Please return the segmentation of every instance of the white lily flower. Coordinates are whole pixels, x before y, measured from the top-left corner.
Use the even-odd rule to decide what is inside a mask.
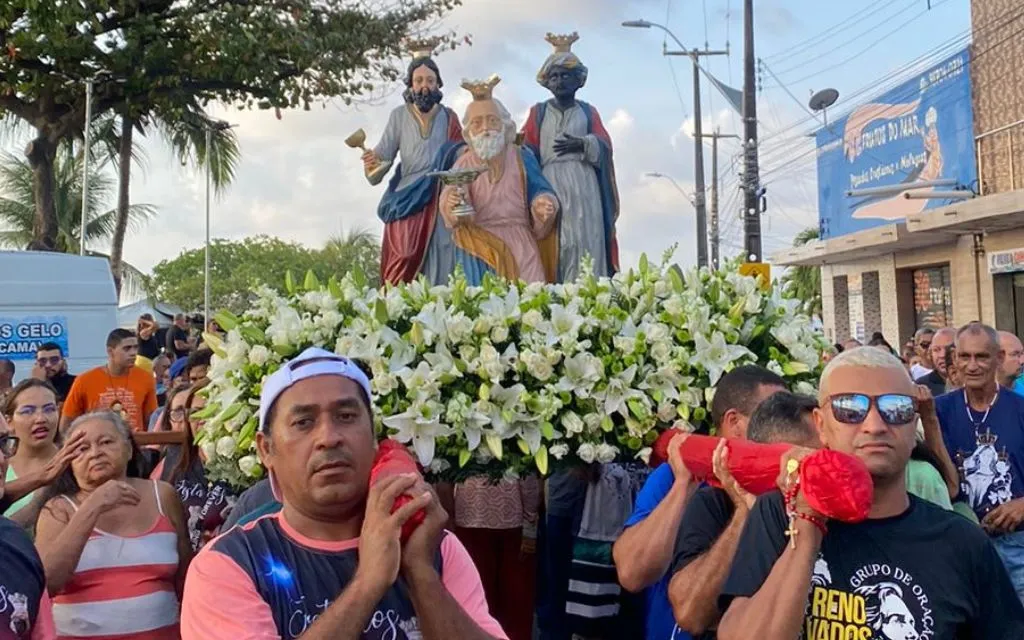
[[[564,374],[555,386],[556,390],[560,392],[570,392],[581,398],[589,397],[595,384],[601,381],[604,375],[603,363],[600,359],[589,353],[581,353],[566,358],[563,362]]]
[[[716,330],[709,341],[703,334],[694,335],[695,351],[691,364],[702,367],[708,373],[710,385],[715,385],[724,373],[737,361],[754,355],[745,346],[726,343],[724,334]]]
[[[603,394],[597,394],[602,404],[605,415],[619,414],[623,417],[630,417],[628,404],[630,400],[636,400],[646,407],[650,408],[650,400],[643,392],[633,387],[633,382],[636,376],[637,366],[632,365],[621,373],[609,379],[607,386]]]
[[[480,311],[482,316],[489,316],[494,318],[503,320],[505,322],[517,320],[521,316],[520,307],[520,298],[518,289],[512,285],[505,296],[501,297],[492,293],[488,299],[480,304]]]
[[[434,458],[436,438],[450,435],[450,431],[447,425],[443,424],[440,419],[444,409],[442,404],[432,401],[428,401],[416,406],[412,406],[406,412],[384,418],[383,422],[385,426],[396,431],[391,437],[400,443],[407,444],[411,443],[420,464],[426,467],[430,465]]]

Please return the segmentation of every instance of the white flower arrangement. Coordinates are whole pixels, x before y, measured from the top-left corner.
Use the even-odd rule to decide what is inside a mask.
[[[310,272],[300,287],[288,274],[284,297],[269,289],[260,289],[253,307],[240,318],[224,312],[216,317],[227,338],[207,337],[214,352],[205,425],[197,437],[205,453],[210,477],[243,487],[264,475],[254,445],[261,382],[284,361],[314,344],[366,362],[372,368],[376,426],[382,434],[410,446],[424,469],[454,479],[476,473],[515,474],[535,468],[548,474],[549,466],[646,458],[657,435],[668,427],[695,428],[707,424],[712,387],[724,373],[741,364],[758,363],[784,375],[793,387],[807,392],[816,382],[825,341],[799,311],[799,301],[785,297],[779,286],[766,289],[731,265],[717,271],[669,268],[670,251],[659,267],[642,258],[639,268],[601,279],[585,268],[577,282],[556,285],[522,284],[489,277],[480,287],[470,287],[458,273],[448,286],[431,287],[421,281],[382,289],[370,288],[360,272],[323,285]]]

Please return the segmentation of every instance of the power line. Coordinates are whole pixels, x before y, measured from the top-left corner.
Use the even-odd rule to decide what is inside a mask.
[[[918,0],[902,0],[902,8],[890,15],[872,16],[872,20],[877,17],[882,18],[878,22],[869,24],[866,29],[854,33],[850,38],[838,43],[829,43],[828,51],[812,58],[816,61],[826,58],[841,51],[848,46],[859,42],[889,24],[897,17],[915,8],[918,4]],[[795,60],[790,59],[785,62],[792,64],[779,65],[778,75],[785,76],[797,70],[806,69],[806,60]],[[890,8],[894,8],[901,5],[896,3],[891,3]],[[927,8],[924,13],[928,12]]]
[[[820,33],[805,40],[792,45],[784,49],[770,54],[763,58],[769,60],[777,59],[783,57],[791,57],[814,46],[826,40],[835,33],[846,28],[851,23],[859,17],[872,11],[876,7],[886,4],[889,0],[876,0],[875,2],[839,22]]]
[[[761,176],[766,177],[771,174],[775,174],[784,169],[807,158],[811,154],[817,152],[817,147],[815,146],[797,157],[776,167],[764,171]],[[1009,35],[986,49],[969,58],[969,64],[973,66],[974,62],[981,57],[1011,39],[1021,34],[1024,34],[1024,26],[1022,28]],[[1002,73],[989,78],[987,82],[978,84],[974,86],[974,90],[979,90],[988,86],[1001,79],[1015,70],[1011,68]],[[973,122],[956,129],[953,134],[961,133],[967,126],[972,126]],[[953,100],[953,102],[958,102],[964,99],[971,99],[970,93],[966,96],[962,96]],[[937,90],[940,92],[951,90],[952,85],[948,85]]]
[[[843,66],[870,51],[879,44],[890,37],[901,31],[910,24],[928,13],[931,9],[925,9],[874,41],[862,50],[839,63],[830,66],[802,77],[792,82],[793,84],[800,83]],[[936,0],[932,6],[934,7],[943,4],[949,0]]]
[[[943,59],[966,44],[971,40],[972,30],[968,29],[953,37],[915,59],[893,70],[882,77],[842,97],[842,105],[856,102],[858,98],[868,93],[879,95],[904,83],[912,76],[935,64],[938,60]],[[972,32],[976,37],[992,29],[1000,30],[1024,14],[1024,10],[1015,6],[992,18]],[[762,142],[769,142],[815,118],[803,117],[784,128],[763,137]],[[792,142],[793,138],[805,138],[807,131],[783,140],[780,145]],[[1009,14],[1010,18],[997,25],[1004,18]]]

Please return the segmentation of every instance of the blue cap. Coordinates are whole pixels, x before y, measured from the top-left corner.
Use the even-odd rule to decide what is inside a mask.
[[[171,381],[182,375],[187,364],[187,358],[179,357],[171,365],[168,370]]]
[[[329,375],[347,378],[359,384],[366,394],[367,398],[373,398],[369,379],[359,366],[347,358],[318,347],[310,347],[295,358],[285,363],[276,371],[263,381],[259,410],[259,430],[264,431],[268,410],[283,392],[298,382],[313,377]]]

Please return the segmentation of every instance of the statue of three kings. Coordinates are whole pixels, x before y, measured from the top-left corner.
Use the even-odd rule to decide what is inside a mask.
[[[378,215],[385,224],[381,258],[381,278],[388,283],[409,282],[422,273],[431,284],[444,284],[458,265],[471,285],[479,284],[485,273],[532,282],[563,282],[577,279],[582,259],[590,258],[596,276],[611,276],[618,270],[618,252],[615,229],[619,208],[612,153],[612,143],[596,109],[575,96],[586,83],[588,71],[571,48],[579,36],[547,34],[546,40],[554,49],[540,69],[536,80],[552,94],[552,98],[534,105],[519,136],[507,108],[492,95],[499,78],[461,83],[473,98],[462,119],[442,103],[442,76],[431,55],[437,41],[411,42],[415,54],[405,78],[404,105],[393,111],[378,146],[363,154],[364,171],[371,184],[378,184],[399,156],[400,162],[378,207]],[[462,193],[453,185],[440,183],[438,172],[468,170],[480,172]],[[464,197],[474,211],[470,216],[455,214]]]

